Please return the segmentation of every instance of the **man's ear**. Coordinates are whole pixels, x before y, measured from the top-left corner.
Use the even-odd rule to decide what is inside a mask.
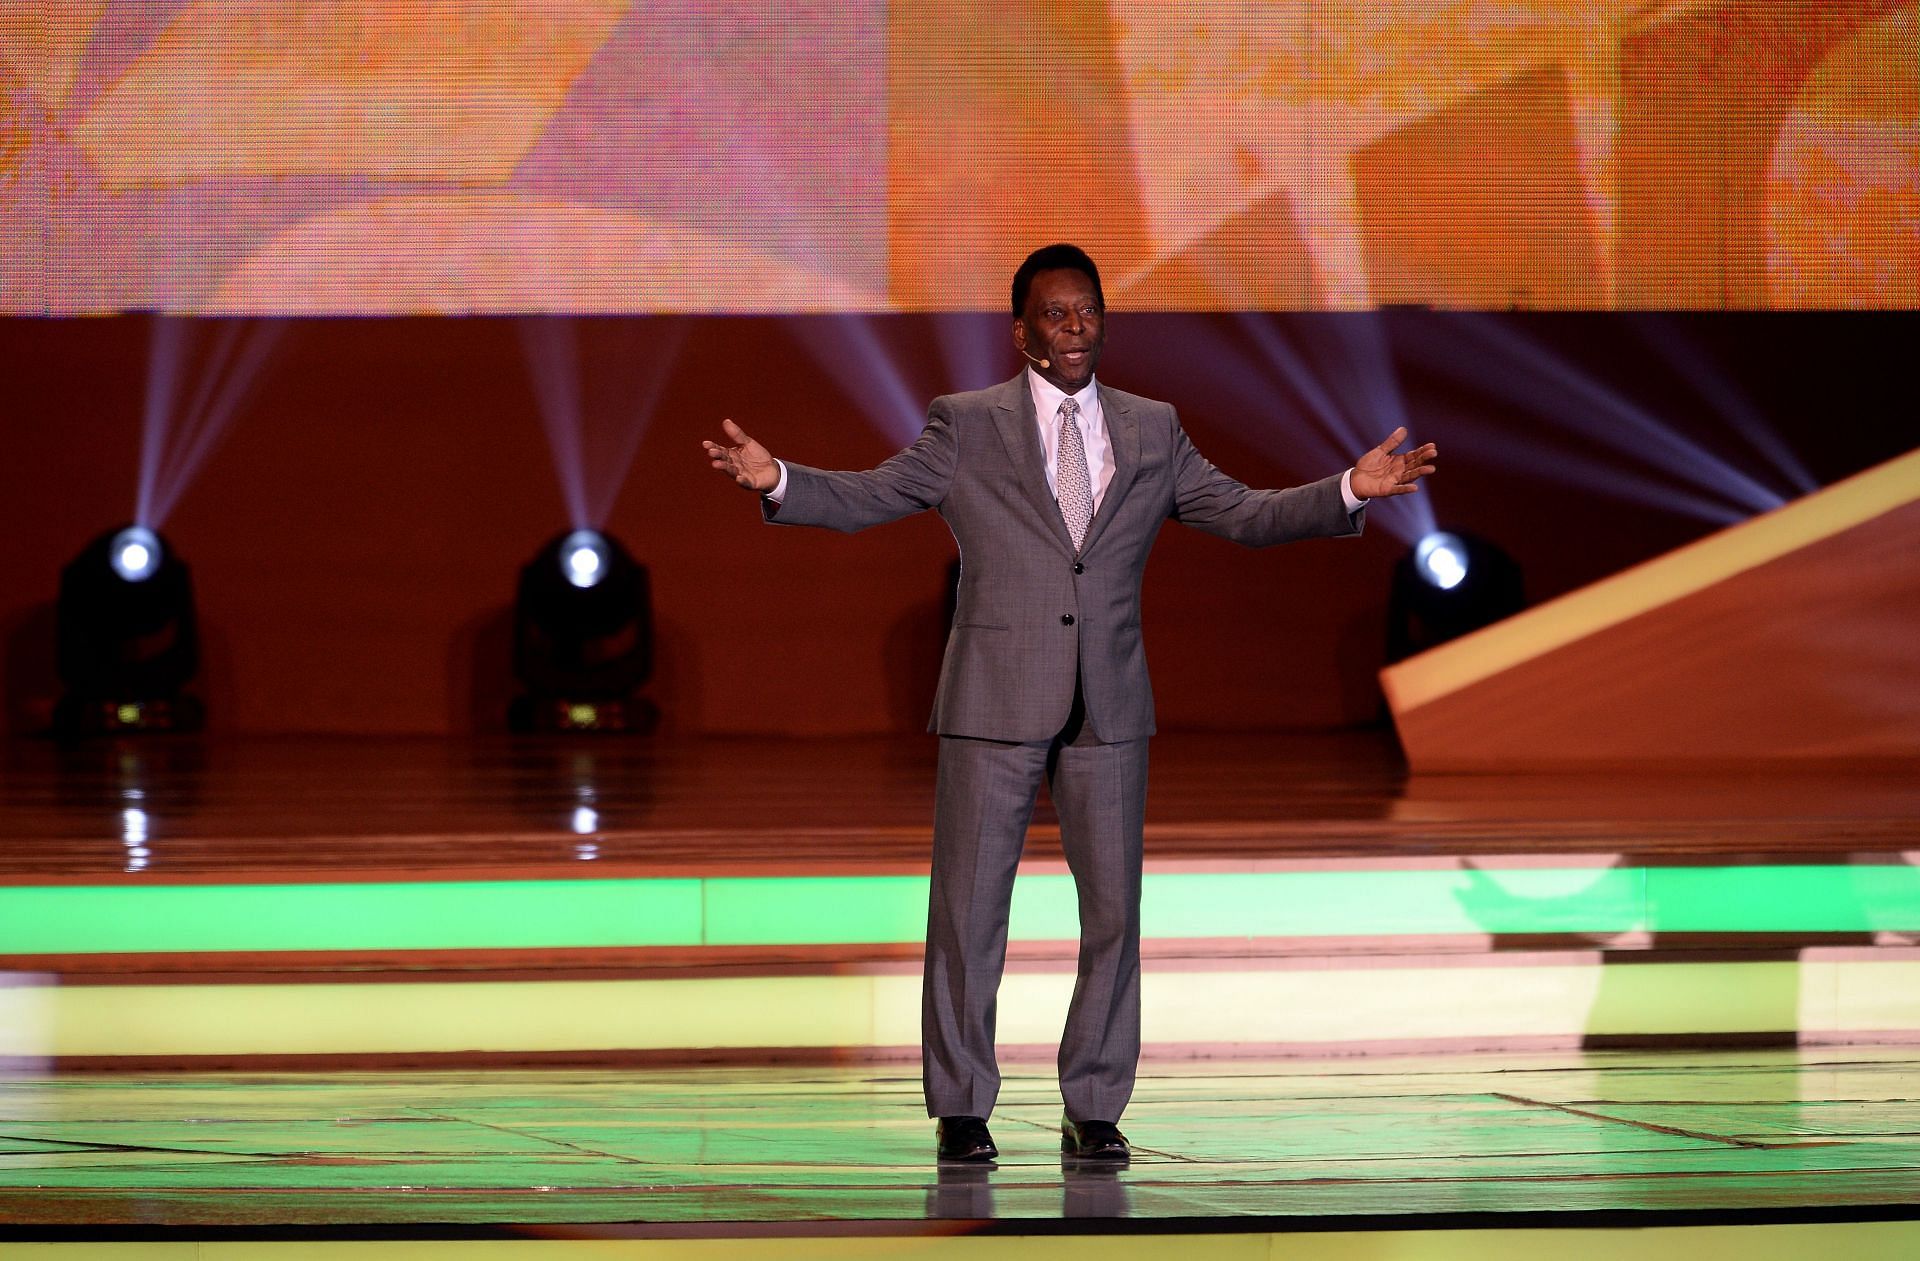
[[[1027,347],[1027,332],[1023,320],[1016,318],[1012,324],[1012,336],[1016,348],[1024,352]]]

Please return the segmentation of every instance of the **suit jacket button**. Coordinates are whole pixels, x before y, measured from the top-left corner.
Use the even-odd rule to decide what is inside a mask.
[[[1072,566],[1072,572],[1077,575],[1084,574],[1084,564],[1076,561]]]
[[[1075,618],[1073,614],[1069,613],[1062,615],[1060,620],[1063,625],[1070,626],[1074,624]]]

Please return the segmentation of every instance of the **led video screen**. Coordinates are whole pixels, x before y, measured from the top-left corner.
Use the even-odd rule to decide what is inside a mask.
[[[146,308],[186,313],[757,312],[1000,310],[1012,265],[1036,243],[1079,241],[1103,264],[1111,302],[1138,310],[1345,309],[1391,304],[1558,309],[1906,307],[1920,305],[1920,5],[1872,0],[1043,0],[965,5],[920,0],[751,3],[436,0],[44,2],[0,9],[0,312],[72,314]]]

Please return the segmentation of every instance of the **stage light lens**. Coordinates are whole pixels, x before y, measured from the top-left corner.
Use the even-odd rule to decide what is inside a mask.
[[[594,587],[603,577],[607,568],[608,553],[605,540],[596,531],[580,530],[573,533],[564,540],[561,549],[562,565],[568,582],[576,588],[584,589]]]
[[[1421,540],[1415,551],[1415,564],[1423,579],[1440,590],[1452,590],[1464,580],[1468,573],[1467,546],[1457,536],[1443,532],[1436,532]]]
[[[134,526],[121,531],[114,539],[110,548],[110,563],[117,575],[127,582],[139,582],[151,577],[159,567],[162,551],[158,536],[144,527]]]

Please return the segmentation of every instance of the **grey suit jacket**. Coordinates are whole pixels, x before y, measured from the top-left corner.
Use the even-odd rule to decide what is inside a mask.
[[[1147,557],[1161,525],[1168,517],[1250,546],[1360,533],[1365,512],[1347,513],[1338,475],[1292,490],[1254,490],[1220,472],[1193,448],[1170,405],[1101,386],[1098,391],[1115,461],[1113,475],[1077,557],[1047,479],[1031,393],[1024,372],[1000,386],[934,399],[925,429],[913,445],[870,471],[836,473],[788,463],[784,501],[764,509],[770,522],[854,531],[931,508],[939,511],[958,542],[962,564],[956,615],[945,653],[930,729],[944,735],[1011,741],[1044,741],[1059,732],[1069,715],[1078,671],[1093,732],[1106,743],[1145,737],[1156,728],[1140,625],[1140,589]]]

